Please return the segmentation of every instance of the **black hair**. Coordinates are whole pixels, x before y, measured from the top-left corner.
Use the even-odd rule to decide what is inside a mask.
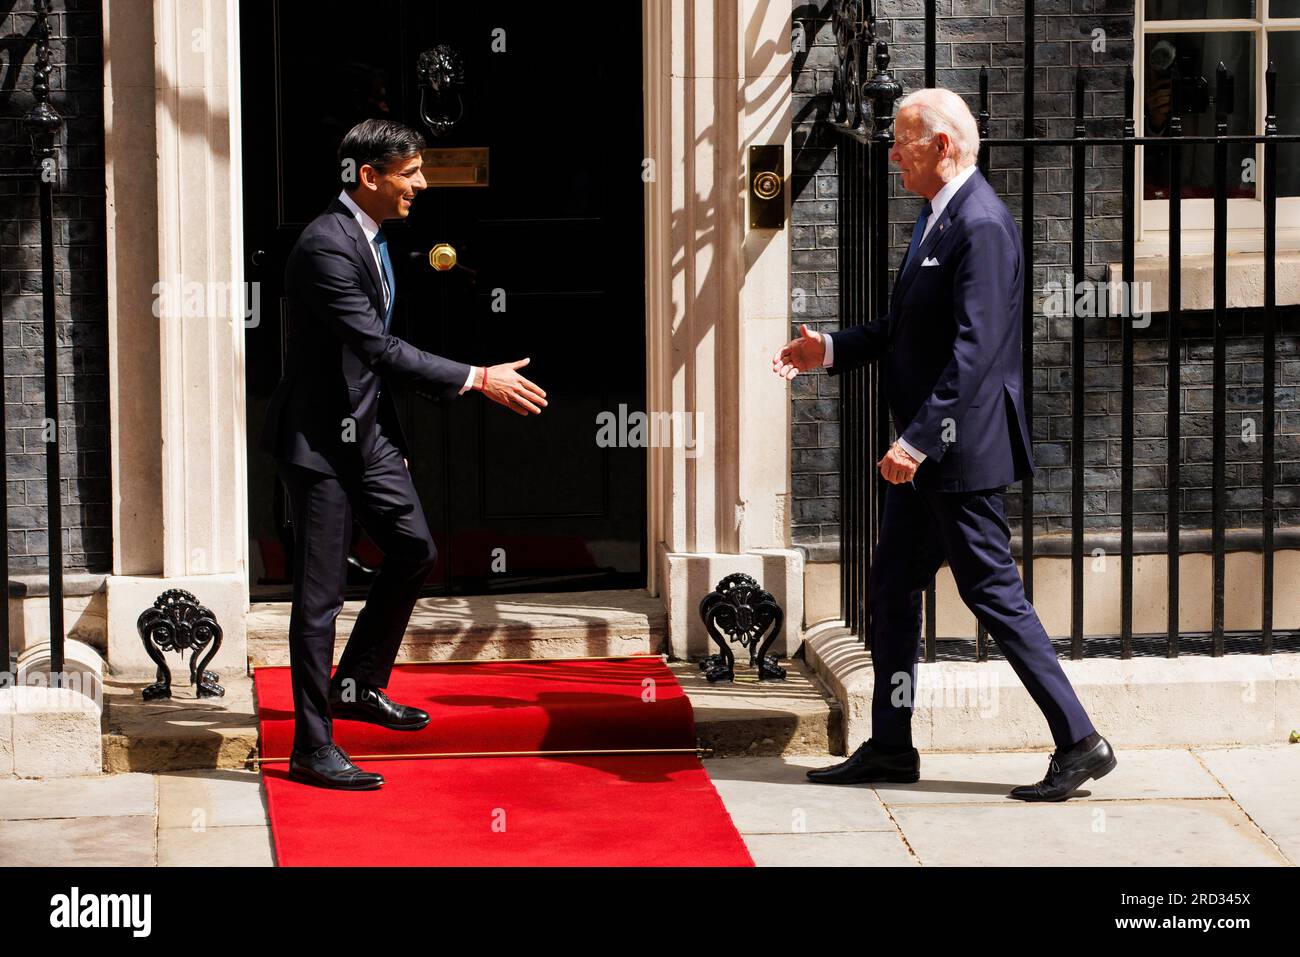
[[[411,157],[425,148],[426,142],[418,131],[393,120],[370,118],[352,127],[344,137],[338,149],[339,175],[342,187],[351,193],[360,183],[360,167],[367,164],[384,173],[391,164]]]

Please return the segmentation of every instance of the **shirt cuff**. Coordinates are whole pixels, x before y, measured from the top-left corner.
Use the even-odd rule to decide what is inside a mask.
[[[830,368],[833,364],[833,337],[827,333],[821,333],[825,348],[823,367]]]
[[[472,388],[473,384],[479,373],[479,367],[470,366],[470,370],[464,385],[460,390],[458,394],[462,395],[467,391]]]
[[[919,462],[925,461],[926,454],[916,449],[900,437],[897,441],[904,451],[905,451]]]

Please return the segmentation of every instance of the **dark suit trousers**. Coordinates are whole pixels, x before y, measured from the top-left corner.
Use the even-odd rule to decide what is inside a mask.
[[[295,534],[295,571],[289,637],[292,684],[296,719],[294,745],[299,750],[317,749],[333,740],[328,695],[335,643],[335,620],[343,606],[353,514],[385,555],[339,661],[337,680],[351,678],[361,685],[386,686],[419,591],[434,566],[437,553],[417,495],[400,451],[380,432],[372,458],[357,475],[333,477],[278,459],[279,471],[289,489]]]
[[[946,558],[963,601],[986,628],[1046,718],[1057,748],[1067,748],[1095,730],[1068,680],[1034,608],[1028,602],[1010,547],[1010,538],[1000,489],[975,492],[943,492],[916,488],[906,483],[888,485],[881,533],[874,552],[869,593],[872,615],[870,641],[874,673],[871,737],[886,746],[911,747],[911,723],[920,646],[923,591]]]

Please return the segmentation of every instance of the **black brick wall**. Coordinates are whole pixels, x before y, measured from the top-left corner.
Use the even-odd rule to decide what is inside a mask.
[[[59,151],[61,178],[55,187],[54,220],[62,485],[61,496],[66,569],[93,572],[108,571],[111,566],[103,98],[102,93],[102,22],[100,0],[56,0],[50,21],[52,40],[52,104],[66,118]],[[8,520],[10,570],[16,574],[48,569],[45,467],[43,355],[39,214],[34,181],[0,181],[0,292],[2,296]],[[31,149],[22,118],[30,108],[35,51],[33,32],[36,20],[28,0],[0,0],[0,165],[6,169],[31,167]]]
[[[830,2],[793,3],[793,20],[806,39],[807,51],[795,53],[792,247],[793,331],[802,320],[822,331],[838,329],[836,134],[819,124],[828,111],[835,52]],[[1036,123],[1038,136],[1071,136],[1075,68],[1085,66],[1087,131],[1095,135],[1118,135],[1122,128],[1124,75],[1132,59],[1133,0],[1040,0],[1036,9]],[[977,112],[980,65],[989,65],[991,137],[1022,137],[1024,0],[937,0],[936,84],[960,92]],[[1036,532],[1059,531],[1070,527],[1071,441],[1071,319],[1035,317],[1034,427]],[[793,541],[808,546],[838,542],[839,431],[836,381],[820,372],[793,382]],[[1120,344],[1117,320],[1085,320],[1085,526],[1114,529],[1119,527],[1120,397]],[[1259,526],[1262,443],[1238,441],[1244,417],[1252,417],[1262,432],[1262,327],[1258,310],[1230,311],[1228,323],[1228,526]],[[1135,332],[1135,529],[1159,531],[1165,529],[1166,316],[1154,314],[1149,328]],[[1183,527],[1209,526],[1212,326],[1206,315],[1184,313],[1182,367]],[[1050,281],[1063,281],[1071,266],[1071,171],[1069,147],[1037,150],[1034,231],[1036,310],[1042,313],[1041,290]],[[1300,309],[1283,309],[1277,368],[1277,503],[1282,524],[1300,523]],[[1087,279],[1106,279],[1105,264],[1121,259],[1120,153],[1117,149],[1089,148],[1087,158]],[[878,31],[890,44],[891,68],[907,92],[924,86],[924,9],[921,0],[880,0]],[[891,265],[900,263],[922,200],[904,190],[891,163]],[[1017,218],[1020,213],[1020,150],[1003,149],[991,156],[989,179]],[[1020,490],[1017,484],[1005,500],[1013,530],[1019,530]],[[1106,52],[1091,50],[1092,29],[1106,29]]]

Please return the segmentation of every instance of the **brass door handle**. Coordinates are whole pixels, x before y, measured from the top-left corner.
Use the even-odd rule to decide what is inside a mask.
[[[428,257],[429,264],[435,271],[447,271],[456,267],[458,258],[456,249],[448,243],[439,243],[430,250]]]

